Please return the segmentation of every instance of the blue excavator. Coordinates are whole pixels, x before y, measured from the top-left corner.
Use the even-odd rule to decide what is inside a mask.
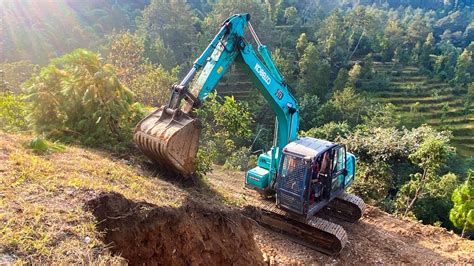
[[[238,14],[230,17],[222,24],[218,32],[181,82],[172,86],[172,94],[168,104],[158,109],[146,117],[135,127],[134,140],[141,151],[153,161],[164,168],[186,176],[193,175],[195,170],[195,160],[199,145],[200,123],[192,111],[202,106],[208,94],[213,91],[219,81],[233,63],[237,61],[248,67],[252,80],[276,116],[274,140],[272,148],[258,157],[257,166],[245,173],[245,186],[268,196],[273,200],[259,200],[257,206],[252,206],[248,212],[257,222],[269,228],[286,234],[299,243],[328,254],[338,254],[347,242],[347,234],[341,226],[328,220],[338,219],[345,221],[354,222],[361,218],[365,207],[364,202],[354,195],[344,192],[354,180],[356,168],[356,157],[348,151],[344,145],[308,137],[298,138],[299,120],[299,109],[296,99],[292,96],[284,78],[273,61],[267,47],[261,43],[250,22],[250,14]],[[245,39],[245,28],[249,30],[258,47],[256,53],[252,44]]]

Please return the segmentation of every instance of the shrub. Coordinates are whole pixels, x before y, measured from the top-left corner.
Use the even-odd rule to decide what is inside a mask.
[[[27,82],[27,100],[29,104],[29,119],[34,130],[39,133],[44,133],[46,137],[50,137],[69,141],[75,139],[86,145],[99,146],[110,148],[124,147],[116,144],[127,144],[131,139],[132,127],[141,116],[141,106],[133,102],[133,94],[119,82],[111,65],[105,64],[98,54],[82,49],[78,49],[69,54],[53,60],[35,76]]]
[[[26,115],[27,113],[26,109],[26,105],[23,100],[21,95],[14,95],[10,93],[0,93],[0,129],[9,132],[27,130]]]
[[[250,169],[256,166],[257,157],[256,155],[252,155],[251,152],[250,148],[246,147],[240,147],[242,148],[238,149],[234,152],[227,158],[225,163],[224,166],[228,169],[243,171],[249,170]]]

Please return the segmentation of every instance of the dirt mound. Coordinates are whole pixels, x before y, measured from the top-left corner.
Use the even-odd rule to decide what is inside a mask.
[[[85,208],[93,213],[98,222],[97,226],[99,230],[105,232],[104,242],[111,245],[111,251],[125,258],[132,264],[195,265],[204,265],[211,262],[217,265],[242,265],[257,264],[262,261],[263,257],[253,238],[251,222],[244,217],[234,212],[215,208],[206,207],[192,201],[188,201],[179,208],[174,208],[166,206],[158,206],[144,202],[136,202],[129,200],[117,193],[102,193],[96,198],[87,202]]]

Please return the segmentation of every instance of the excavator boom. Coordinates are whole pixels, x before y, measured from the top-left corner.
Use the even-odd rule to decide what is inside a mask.
[[[173,85],[172,94],[169,104],[149,115],[138,124],[135,130],[134,139],[138,146],[150,159],[167,167],[185,176],[193,175],[194,171],[194,160],[196,156],[200,133],[199,122],[194,118],[193,109],[200,107],[207,96],[215,87],[220,79],[235,60],[239,56],[257,80],[256,86],[276,115],[278,126],[274,145],[271,152],[271,163],[268,176],[274,178],[277,172],[279,159],[283,147],[291,141],[296,139],[298,130],[298,107],[295,99],[291,94],[284,82],[283,78],[274,64],[266,47],[260,43],[249,21],[250,17],[248,14],[240,14],[229,17],[222,25],[219,31],[202,54],[194,63],[191,69],[179,85]],[[244,33],[247,26],[259,45],[258,51],[263,59],[263,63],[259,58],[251,45],[244,39]],[[199,76],[194,80],[194,76],[199,72]]]

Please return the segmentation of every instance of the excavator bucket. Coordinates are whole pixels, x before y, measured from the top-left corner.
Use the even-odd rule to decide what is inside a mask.
[[[164,107],[153,112],[137,124],[134,134],[134,141],[142,152],[154,162],[164,167],[165,169],[180,173],[184,176],[189,176],[193,174],[195,170],[195,166],[194,161],[197,153],[201,128],[199,121],[182,112],[178,109],[174,110]]]

